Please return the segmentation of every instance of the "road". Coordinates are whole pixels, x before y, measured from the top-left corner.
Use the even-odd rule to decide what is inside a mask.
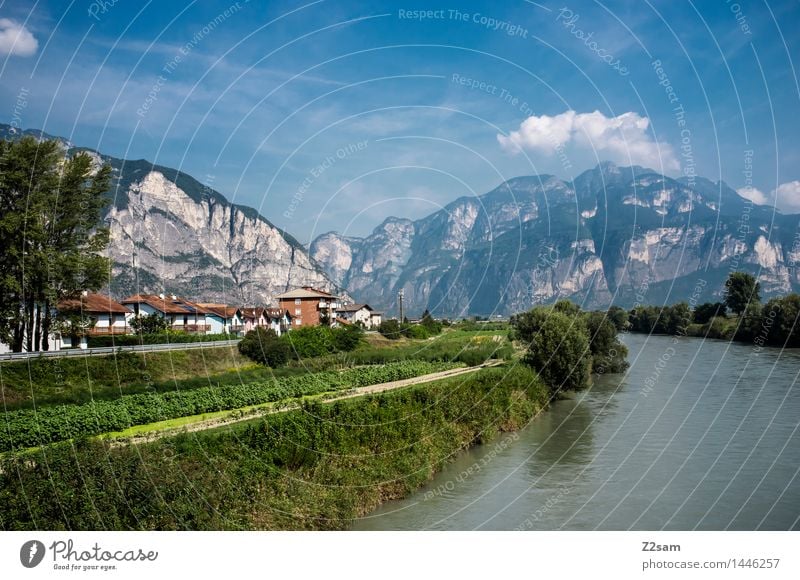
[[[214,341],[187,343],[179,343],[124,346],[80,349],[67,349],[51,351],[0,354],[0,362],[7,361],[26,360],[32,358],[78,357],[95,356],[106,356],[117,351],[150,352],[156,352],[223,347],[236,345],[241,339],[235,339],[224,341]]]

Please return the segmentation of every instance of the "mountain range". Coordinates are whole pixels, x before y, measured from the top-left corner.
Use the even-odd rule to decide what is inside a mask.
[[[367,237],[352,237],[330,232],[317,237],[310,246],[311,256],[324,267],[330,278],[370,305],[396,312],[397,294],[402,289],[407,313],[417,313],[426,308],[441,315],[506,315],[566,297],[588,308],[606,308],[612,303],[625,306],[720,299],[727,274],[738,269],[758,275],[764,296],[797,290],[800,278],[796,265],[800,255],[800,215],[783,215],[769,207],[754,205],[724,183],[701,178],[672,179],[644,167],[619,167],[607,161],[567,182],[550,175],[518,177],[507,181],[485,195],[459,198],[439,211],[417,220],[389,217]]]
[[[439,315],[505,315],[562,298],[572,299],[587,308],[719,299],[729,272],[742,269],[757,274],[765,296],[793,291],[800,287],[800,215],[783,215],[770,207],[754,205],[723,182],[699,178],[673,179],[643,167],[619,167],[607,161],[569,181],[549,175],[512,178],[484,195],[458,198],[441,210],[417,220],[388,216],[369,236],[357,237],[328,232],[316,238],[308,249],[254,209],[230,203],[222,194],[183,172],[141,160],[120,160],[35,130],[20,131],[0,123],[0,138],[17,138],[21,135],[59,139],[68,152],[86,151],[99,163],[109,163],[113,170],[111,202],[104,218],[112,236],[107,252],[114,266],[110,292],[116,297],[138,292],[166,292],[187,296],[197,301],[270,304],[276,294],[297,286],[309,285],[344,295],[396,315],[398,291],[403,290],[406,312],[413,316],[426,308]]]

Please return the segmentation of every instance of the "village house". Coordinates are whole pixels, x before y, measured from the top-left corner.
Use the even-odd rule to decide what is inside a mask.
[[[222,333],[231,334],[236,334],[244,331],[244,324],[241,311],[236,307],[214,303],[198,303],[198,306],[206,311],[206,320],[210,327],[210,334],[217,334]]]
[[[279,336],[290,328],[291,322],[291,317],[287,311],[279,308],[245,307],[240,309],[242,317],[244,334],[256,328],[272,329]]]
[[[324,322],[331,324],[335,318],[335,312],[340,298],[325,291],[315,289],[309,285],[286,292],[276,296],[281,310],[287,311],[292,318],[292,328],[307,326],[316,326]]]
[[[269,328],[275,331],[278,336],[291,329],[292,316],[290,314],[287,310],[278,308],[270,308],[266,310],[266,315],[269,321]]]
[[[122,305],[126,306],[133,311],[133,316],[145,316],[155,314],[167,320],[171,330],[193,333],[211,333],[212,325],[208,319],[209,315],[208,311],[200,305],[178,298],[174,295],[135,294],[120,301]]]
[[[242,318],[243,330],[246,333],[258,328],[269,328],[269,322],[267,318],[266,308],[262,307],[242,307],[240,310]]]
[[[336,316],[337,320],[343,321],[349,324],[356,324],[364,328],[369,329],[375,328],[380,325],[382,313],[374,310],[367,304],[349,304],[336,307]]]
[[[58,302],[57,307],[58,319],[64,322],[64,329],[61,333],[61,348],[86,348],[87,343],[86,336],[122,335],[130,333],[129,319],[134,315],[132,310],[104,295],[84,291],[76,298],[64,299]]]

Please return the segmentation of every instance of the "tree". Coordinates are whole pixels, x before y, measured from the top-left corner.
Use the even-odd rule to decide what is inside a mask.
[[[744,312],[749,304],[753,303],[757,304],[760,303],[760,285],[753,276],[745,272],[732,272],[725,283],[725,305],[735,314],[740,315]]]
[[[570,315],[552,308],[538,307],[526,313],[513,317],[512,322],[515,326],[515,337],[529,345],[523,361],[537,371],[547,385],[554,391],[582,389],[588,385],[591,367],[591,356],[589,338],[586,328],[580,317]]]
[[[592,356],[592,370],[601,373],[616,373],[624,371],[628,365],[626,359],[628,351],[626,346],[619,341],[617,334],[617,329],[605,312],[589,312],[584,315],[584,320],[587,328],[590,344],[590,349]]]
[[[442,324],[434,319],[427,308],[424,312],[420,322],[420,325],[424,327],[428,335],[437,335],[441,332],[442,328]]]
[[[629,321],[628,312],[624,309],[616,305],[610,307],[608,310],[608,318],[618,331],[623,331],[628,327]]]
[[[580,306],[574,303],[567,299],[561,299],[555,303],[553,307],[556,311],[564,313],[572,316],[576,315],[580,313]]]
[[[343,325],[343,326],[333,329],[333,340],[334,346],[337,351],[346,352],[352,351],[360,344],[363,333],[362,328],[356,325]]]
[[[135,334],[156,334],[165,332],[169,327],[167,320],[155,313],[145,315],[141,315],[134,317],[131,321],[131,327]]]
[[[378,328],[379,333],[385,337],[389,339],[395,340],[401,338],[402,334],[400,323],[396,320],[390,319],[388,320],[383,320]]]
[[[692,312],[687,302],[680,302],[679,303],[663,308],[661,317],[664,333],[672,335],[686,335],[688,326],[692,320]]]
[[[718,302],[713,303],[704,303],[696,306],[693,312],[693,321],[698,324],[704,324],[708,322],[713,318],[719,316],[725,316],[726,312],[726,307],[724,303]]]
[[[248,332],[237,345],[240,353],[254,361],[272,368],[277,368],[286,364],[290,357],[291,351],[290,345],[285,341],[278,337],[276,333],[271,329],[259,327]]]
[[[100,226],[101,215],[109,200],[105,193],[109,190],[111,168],[106,165],[95,171],[91,157],[83,152],[67,158],[58,141],[38,141],[30,136],[17,141],[0,141],[0,246],[3,250],[0,254],[0,340],[10,343],[13,351],[49,349],[48,337],[53,325],[52,307],[62,298],[73,297],[83,290],[97,290],[108,282],[110,261],[99,254],[108,244],[108,229]]]

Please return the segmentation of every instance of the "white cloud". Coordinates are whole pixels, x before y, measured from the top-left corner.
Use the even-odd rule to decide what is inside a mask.
[[[797,180],[785,183],[778,186],[774,193],[777,205],[784,213],[800,213],[800,181]]]
[[[497,135],[498,141],[505,150],[514,153],[527,149],[552,154],[570,144],[579,148],[594,150],[599,158],[624,164],[637,164],[659,169],[676,171],[681,168],[670,145],[655,141],[648,131],[650,123],[649,119],[634,112],[627,112],[615,117],[606,117],[602,112],[582,113],[570,110],[554,116],[531,116],[521,123],[519,130],[513,131],[507,136]]]
[[[23,25],[10,19],[0,18],[0,55],[31,56],[35,54],[38,48],[38,41],[28,29]]]
[[[766,194],[760,190],[751,186],[737,189],[737,193],[742,197],[749,200],[758,205],[764,205],[771,204],[771,202]]]
[[[777,207],[782,213],[800,213],[800,181],[796,180],[781,184],[778,187],[767,194],[753,187],[747,187],[737,190],[740,196],[750,200],[757,205],[767,205]]]

